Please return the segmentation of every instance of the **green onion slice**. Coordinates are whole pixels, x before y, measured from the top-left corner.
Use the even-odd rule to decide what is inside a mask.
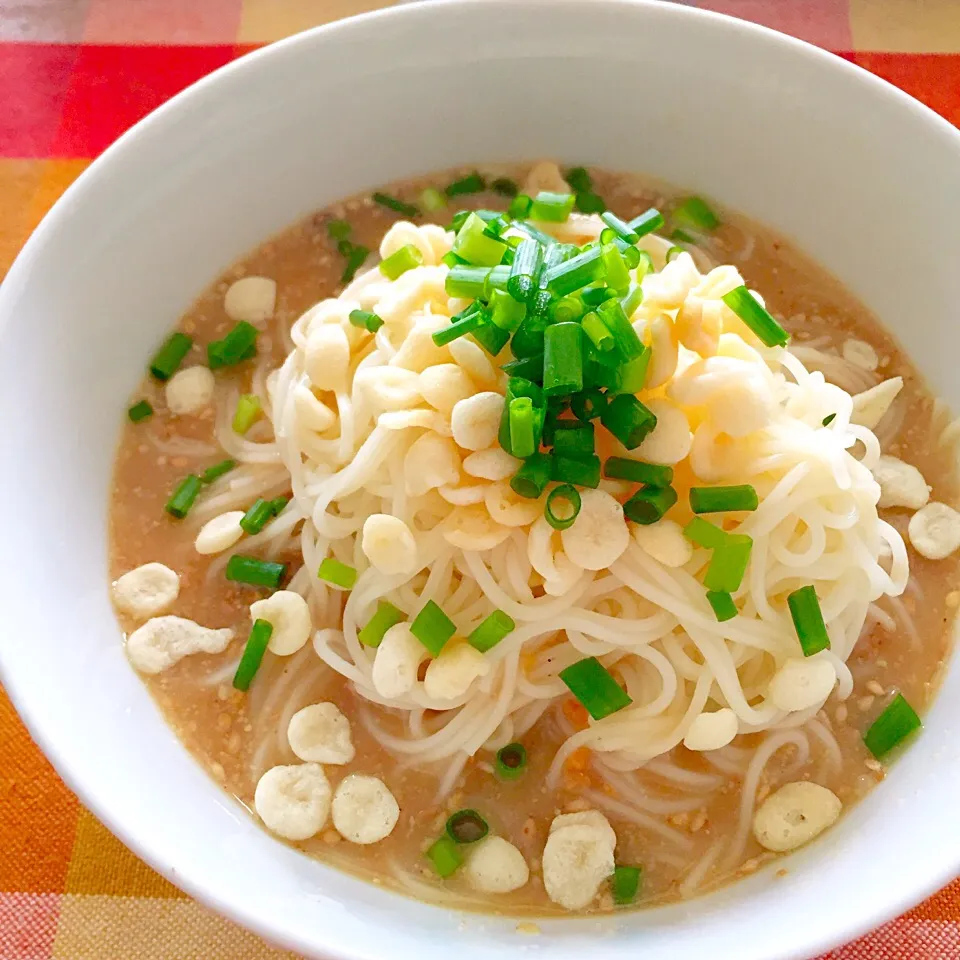
[[[471,844],[483,839],[489,832],[489,827],[486,821],[475,809],[461,809],[450,816],[446,823],[446,833],[454,841],[459,844]]]
[[[642,868],[638,866],[616,866],[611,879],[611,887],[615,903],[619,905],[626,905],[635,902],[639,891],[642,875]]]
[[[446,208],[447,205],[445,196],[438,190],[432,187],[424,189],[420,195],[420,203],[424,209],[431,213],[436,213]]]
[[[150,372],[157,380],[166,381],[174,374],[193,345],[193,339],[180,332],[176,332],[171,335],[154,356],[149,365]]]
[[[708,549],[715,549],[722,546],[727,540],[729,535],[719,527],[712,523],[699,517],[694,517],[683,529],[684,536],[696,545]]]
[[[574,395],[571,399],[571,408],[575,416],[582,421],[589,421],[600,417],[606,408],[608,401],[606,394],[595,388],[590,388]]]
[[[495,646],[516,628],[516,623],[511,617],[501,610],[497,609],[487,616],[469,635],[468,641],[473,647],[481,652],[486,652]]]
[[[358,574],[355,568],[331,557],[327,557],[321,563],[316,576],[332,585],[345,590],[349,590],[353,588],[356,582]]]
[[[594,455],[595,440],[593,424],[588,423],[582,423],[578,421],[562,420],[557,423],[553,438],[553,449],[556,456],[567,457],[577,459],[585,459]]]
[[[241,435],[245,434],[259,418],[262,412],[261,402],[259,396],[252,394],[243,394],[239,398],[232,424],[232,430]]]
[[[580,212],[586,214],[599,214],[606,210],[606,204],[602,197],[591,191],[583,191],[576,194],[576,209]]]
[[[132,423],[139,423],[151,417],[154,411],[152,406],[147,400],[141,400],[128,409],[128,417]]]
[[[633,449],[640,445],[656,426],[657,420],[656,415],[631,394],[623,394],[614,398],[601,415],[601,423],[628,449]]]
[[[490,188],[499,195],[507,197],[514,197],[518,194],[519,190],[517,183],[513,180],[508,178],[497,178],[490,183]]]
[[[227,366],[233,366],[256,356],[256,344],[259,333],[258,329],[247,321],[239,321],[222,340],[210,342],[207,346],[208,365],[212,371]]]
[[[426,856],[431,862],[436,873],[444,879],[450,876],[463,864],[464,856],[457,843],[448,836],[444,834],[426,851]]]
[[[353,280],[357,272],[365,262],[370,253],[369,249],[363,245],[348,244],[344,250],[341,250],[347,261],[341,277],[341,284],[348,284]]]
[[[230,557],[227,564],[225,574],[227,579],[232,581],[277,589],[286,571],[287,564],[263,560],[245,555],[235,554]]]
[[[429,600],[419,612],[410,627],[412,633],[434,657],[438,656],[447,642],[456,632],[456,626],[453,622],[433,600]]]
[[[484,179],[477,171],[453,182],[445,188],[445,192],[448,197],[471,194],[481,192],[487,187]]]
[[[226,459],[204,470],[200,477],[201,481],[205,484],[210,484],[236,467],[237,463],[234,459]]]
[[[594,656],[579,661],[561,671],[559,676],[579,702],[583,705],[594,720],[600,720],[626,707],[633,701],[604,666]]]
[[[645,486],[623,504],[624,515],[629,520],[642,525],[651,525],[659,520],[676,504],[678,497],[673,487],[663,487]]]
[[[751,554],[753,541],[750,536],[738,534],[726,534],[724,542],[714,550],[704,581],[707,588],[711,591],[734,593],[738,590],[742,582]]]
[[[577,323],[555,323],[546,327],[544,335],[544,354],[543,387],[546,396],[563,395],[579,392],[583,386],[583,346],[581,325]]]
[[[273,631],[273,625],[265,620],[259,619],[254,622],[233,679],[234,688],[246,692],[259,669]]]
[[[379,328],[383,326],[384,321],[375,313],[360,309],[355,309],[350,312],[349,317],[349,321],[352,325],[361,329],[365,329],[374,334]]]
[[[240,520],[240,528],[250,536],[259,533],[274,515],[273,502],[258,498]]]
[[[720,225],[720,221],[716,215],[703,199],[697,196],[691,196],[682,201],[673,211],[671,215],[671,221],[679,227],[704,232],[712,231]]]
[[[342,241],[347,239],[352,231],[352,227],[350,223],[344,220],[330,220],[327,224],[328,235],[335,241]]]
[[[379,646],[388,630],[405,619],[405,614],[387,601],[379,601],[376,611],[367,623],[358,633],[358,638],[362,645],[374,648]]]
[[[495,770],[497,775],[500,779],[510,781],[515,780],[522,776],[527,765],[527,752],[524,746],[518,742],[513,742],[497,750]]]
[[[417,217],[420,213],[419,209],[414,205],[389,195],[375,191],[372,196],[374,202],[388,209],[409,217]]]
[[[804,656],[811,656],[830,647],[830,641],[814,585],[807,585],[789,594],[787,600],[793,622]]]
[[[202,487],[202,482],[199,476],[191,474],[180,481],[167,502],[165,508],[167,512],[177,519],[184,519],[192,507]]]
[[[628,226],[640,238],[657,230],[663,225],[664,219],[661,213],[655,208],[650,208],[629,222]]]
[[[669,487],[673,480],[674,472],[673,467],[618,457],[610,457],[604,462],[603,473],[604,477],[611,479],[620,479],[660,488]]]
[[[581,487],[596,489],[599,485],[601,473],[601,466],[599,457],[595,456],[580,458],[572,458],[557,456],[551,457],[551,479],[564,484],[574,484]]]
[[[920,718],[902,694],[898,693],[869,728],[864,736],[865,745],[876,758],[881,759],[911,734],[923,726]]]
[[[576,193],[590,192],[593,188],[593,183],[591,175],[584,167],[580,166],[568,170],[564,175],[564,179]]]
[[[785,346],[790,336],[774,317],[763,307],[746,286],[742,285],[722,296],[722,300],[767,347]]]
[[[568,193],[558,193],[546,191],[541,191],[533,200],[528,216],[534,220],[552,222],[563,222],[568,219],[575,202],[575,195]]]
[[[823,418],[822,422],[822,426],[826,427],[830,425],[836,417],[836,413],[832,413]]]
[[[706,595],[718,621],[724,622],[735,617],[739,612],[733,599],[730,593],[721,591],[708,591]]]
[[[575,487],[568,483],[554,488],[547,497],[544,513],[546,519],[550,526],[557,530],[564,530],[573,525],[581,509],[581,498]],[[557,500],[566,506],[557,510],[554,505]]]
[[[533,455],[536,451],[534,411],[532,400],[528,397],[517,397],[510,402],[509,413],[510,448],[513,456],[524,459]]]
[[[691,487],[689,494],[690,509],[696,514],[741,511],[754,511],[758,508],[759,500],[755,488],[748,484],[711,487]]]
[[[527,458],[514,476],[510,479],[510,486],[517,495],[529,499],[539,499],[551,478],[552,472],[552,458],[547,454],[538,452]]]
[[[395,280],[408,271],[423,264],[423,256],[419,248],[412,244],[407,244],[400,248],[380,263],[380,272],[390,280]]]

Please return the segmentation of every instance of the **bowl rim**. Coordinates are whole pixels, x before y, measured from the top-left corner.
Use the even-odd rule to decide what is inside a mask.
[[[292,50],[322,42],[337,42],[390,21],[456,15],[458,11],[476,8],[493,17],[497,8],[582,8],[580,0],[401,0],[396,5],[355,15],[297,33],[249,51],[189,85],[129,128],[87,167],[55,203],[21,249],[0,286],[0,335],[5,329],[6,301],[12,298],[12,291],[25,283],[35,257],[93,185],[110,176],[112,166],[123,159],[130,146],[147,131],[161,127],[211,87],[225,87],[235,77],[287,56]],[[32,717],[30,707],[19,688],[15,672],[5,665],[4,647],[0,643],[0,679],[23,724],[63,781],[89,810],[139,858],[192,898],[275,945],[313,955],[319,943],[276,925],[265,914],[223,898],[200,870],[182,872],[149,837],[129,827],[122,806],[115,806],[110,794],[87,785],[84,774],[58,746],[56,730]],[[660,0],[592,0],[608,8],[643,8],[648,16],[667,19],[712,22],[716,30],[742,34],[813,63],[819,71],[831,74],[841,84],[853,84],[894,102],[949,142],[960,160],[960,130],[936,112],[885,79],[828,50],[766,26],[718,12]],[[842,926],[818,933],[813,928],[807,940],[777,958],[805,958],[844,944],[911,908],[953,879],[960,868],[960,856],[932,871],[924,881],[893,892],[888,900],[865,907]],[[356,960],[357,954],[345,944],[321,944],[328,960]],[[592,919],[572,917],[562,921],[570,924]]]

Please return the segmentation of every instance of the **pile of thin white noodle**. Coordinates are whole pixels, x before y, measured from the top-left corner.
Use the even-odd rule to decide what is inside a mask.
[[[439,259],[452,241],[440,228],[399,223],[383,238],[382,257],[411,241],[423,251],[425,265],[390,283],[375,268],[358,277],[339,298],[318,303],[293,325],[292,349],[279,372],[260,365],[253,385],[265,397],[269,419],[242,438],[229,428],[236,397],[220,396],[216,438],[241,467],[216,482],[190,519],[194,523],[292,488],[293,498],[279,519],[245,542],[244,551],[275,557],[298,541],[304,562],[290,585],[309,601],[316,629],[313,646],[296,655],[296,669],[271,668],[274,683],[250,709],[254,716],[289,716],[322,682],[321,661],[348,681],[366,704],[358,718],[383,747],[403,763],[436,770],[439,796],[453,789],[468,758],[520,738],[568,691],[557,674],[584,656],[596,656],[622,680],[634,703],[604,720],[576,730],[557,712],[566,734],[549,771],[548,786],[556,785],[566,759],[581,746],[593,751],[594,769],[612,785],[617,798],[596,790],[587,799],[671,843],[679,863],[691,837],[663,820],[670,813],[697,809],[732,775],[744,782],[739,824],[722,860],[735,866],[746,844],[757,784],[769,759],[784,746],[793,745],[792,768],[800,769],[815,745],[829,773],[839,769],[839,748],[827,724],[815,718],[823,703],[793,714],[778,709],[764,696],[771,676],[784,659],[801,655],[784,596],[801,585],[815,585],[828,629],[840,698],[848,697],[854,684],[846,662],[868,619],[886,631],[911,619],[897,598],[908,584],[907,553],[899,533],[877,515],[878,488],[869,471],[881,449],[872,431],[851,424],[851,395],[805,367],[794,353],[762,347],[744,331],[725,332],[730,355],[752,364],[770,398],[768,423],[745,438],[731,441],[701,413],[694,418],[693,460],[702,481],[754,484],[762,503],[738,528],[755,541],[748,574],[736,597],[742,616],[720,624],[707,604],[702,579],[710,555],[701,549],[680,569],[663,566],[634,541],[607,571],[577,569],[551,539],[552,560],[566,580],[544,593],[528,524],[499,531],[494,521],[476,526],[481,505],[456,506],[456,490],[409,496],[405,484],[405,454],[414,440],[432,428],[449,437],[449,420],[422,401],[402,410],[354,381],[356,372],[422,363],[409,342],[445,325],[464,303],[446,298]],[[493,668],[456,701],[433,701],[419,683],[404,697],[382,698],[370,678],[376,651],[361,645],[356,634],[384,599],[412,618],[428,599],[436,601],[465,637],[495,608],[510,614],[518,627],[486,655]],[[383,575],[368,562],[359,542],[364,519],[377,512],[400,517],[416,535],[420,571],[411,577]],[[757,749],[730,746],[703,755],[715,773],[689,771],[672,754],[700,712],[732,708],[742,733],[766,733]],[[350,376],[341,391],[332,393],[305,373],[304,354],[311,327],[321,323],[340,323],[351,342]],[[505,378],[472,343],[450,351],[481,389],[503,390]],[[308,389],[336,412],[336,426],[319,434],[304,423],[297,392]],[[328,555],[356,567],[360,575],[349,595],[330,588],[314,574]],[[373,338],[351,326],[346,317],[357,306],[376,311],[386,323]],[[597,218],[579,217],[559,228],[563,238],[585,243],[600,231]],[[692,891],[725,851],[714,844],[689,874],[685,884]],[[258,776],[277,741],[272,721],[256,751],[252,771]],[[633,316],[641,328],[678,310],[653,304]],[[668,242],[648,236],[643,243],[661,271]],[[680,346],[677,376],[700,358]],[[481,480],[463,477],[466,503]],[[210,577],[221,577],[225,557],[212,563]],[[695,258],[704,274],[712,269],[706,253]],[[624,486],[603,480],[603,487],[620,494]],[[688,518],[682,492],[677,520]],[[826,366],[846,363],[832,355]]]

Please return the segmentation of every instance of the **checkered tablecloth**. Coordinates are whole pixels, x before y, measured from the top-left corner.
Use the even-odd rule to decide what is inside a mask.
[[[384,5],[391,0],[0,0],[0,277],[32,230],[71,181],[122,131],[180,89],[250,49],[308,27]],[[0,687],[0,960],[253,960],[290,956],[199,906],[135,858],[70,793],[29,738]],[[818,44],[893,82],[960,125],[960,0],[699,0],[695,5],[753,20]],[[828,956],[835,960],[960,960],[960,885],[958,881],[910,913]]]

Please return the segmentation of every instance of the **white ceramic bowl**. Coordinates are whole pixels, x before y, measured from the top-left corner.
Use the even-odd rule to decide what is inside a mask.
[[[4,514],[0,654],[3,680],[33,734],[68,783],[119,838],[186,891],[271,939],[312,956],[362,960],[480,960],[526,949],[547,960],[694,957],[752,960],[809,956],[885,920],[949,880],[960,868],[956,799],[960,792],[960,673],[951,670],[922,737],[876,790],[821,841],[788,861],[789,875],[774,881],[769,870],[692,903],[615,918],[549,922],[539,938],[519,939],[512,921],[461,916],[404,900],[312,862],[273,840],[203,774],[171,734],[125,660],[106,592],[106,508],[112,456],[125,405],[152,348],[201,289],[237,256],[313,208],[393,178],[483,160],[550,157],[654,174],[718,199],[783,231],[832,269],[897,333],[938,392],[960,409],[957,306],[960,297],[960,135],[917,102],[836,57],[758,27],[679,6],[606,0],[485,0],[408,6],[332,25],[272,46],[202,81],[129,132],[70,189],[28,244],[0,291],[0,500]]]

